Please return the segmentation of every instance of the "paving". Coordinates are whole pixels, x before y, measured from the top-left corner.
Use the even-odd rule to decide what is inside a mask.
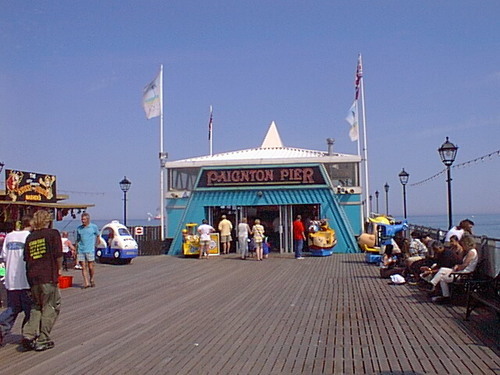
[[[273,255],[264,261],[242,260],[233,254],[203,260],[169,256],[145,256],[137,258],[129,265],[96,264],[96,288],[81,289],[81,271],[71,270],[64,274],[74,276],[73,287],[61,290],[63,302],[61,314],[52,332],[55,348],[42,352],[20,352],[20,316],[0,353],[0,374],[329,374],[500,374],[500,322],[496,316],[481,308],[473,311],[470,321],[464,321],[465,308],[462,304],[434,305],[422,290],[410,285],[388,285],[388,280],[379,279],[377,266],[365,263],[363,254],[335,254],[329,257],[309,257],[297,261],[290,255]]]

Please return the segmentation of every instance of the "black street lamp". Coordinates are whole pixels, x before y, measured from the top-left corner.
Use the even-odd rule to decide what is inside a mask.
[[[2,172],[5,165],[3,162],[0,162],[0,174]]]
[[[386,183],[384,186],[384,188],[386,195],[386,213],[387,217],[389,215],[388,212],[389,212],[388,207],[388,198],[389,186],[387,182]]]
[[[372,212],[372,201],[373,197],[370,193],[369,198],[369,211]]]
[[[124,194],[124,199],[123,197],[124,203],[124,224],[126,227],[126,217],[127,219],[126,210],[127,205],[126,202],[127,202],[126,195],[129,189],[130,189],[131,183],[125,176],[124,179],[120,181],[120,183],[119,184],[121,189]]]
[[[407,217],[406,195],[406,185],[408,182],[409,178],[409,174],[403,168],[399,175],[398,175],[403,188],[403,201],[404,215],[404,219],[408,218]]]
[[[379,214],[379,191],[377,191],[379,190],[375,191],[376,203],[377,214]]]
[[[441,146],[438,150],[441,160],[445,165],[447,169],[447,176],[448,200],[448,214],[449,228],[451,228],[453,224],[452,211],[452,203],[451,180],[452,182],[451,175],[451,167],[455,159],[457,153],[458,147],[449,141],[448,137],[446,137],[446,141]]]

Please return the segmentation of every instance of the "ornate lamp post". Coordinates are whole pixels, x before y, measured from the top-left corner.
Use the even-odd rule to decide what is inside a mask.
[[[408,218],[407,217],[406,195],[406,185],[408,182],[409,178],[409,174],[403,168],[399,175],[398,175],[403,188],[403,203],[404,215],[404,219]]]
[[[388,206],[388,198],[389,186],[387,182],[386,183],[384,186],[384,188],[386,195],[386,214],[388,217],[388,211],[389,213]]]
[[[377,214],[379,214],[379,191],[377,191],[379,190],[375,191],[376,202],[376,206]]]
[[[126,205],[127,200],[126,195],[129,189],[130,189],[131,183],[125,176],[123,180],[121,180],[119,184],[121,189],[124,194],[124,199],[123,197],[124,203],[124,224],[126,227],[126,217],[127,219],[126,211],[127,203]]]
[[[369,198],[369,211],[372,212],[372,203],[373,197],[370,193]]]
[[[447,168],[447,176],[448,200],[448,214],[449,228],[451,228],[453,224],[452,211],[452,204],[451,183],[452,179],[451,178],[451,166],[455,160],[458,148],[457,146],[450,142],[448,137],[446,137],[446,141],[441,146],[438,150],[441,160]]]

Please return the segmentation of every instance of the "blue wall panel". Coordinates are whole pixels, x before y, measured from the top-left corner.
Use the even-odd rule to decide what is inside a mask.
[[[338,243],[334,250],[335,252],[348,253],[359,251],[354,235],[360,233],[360,205],[343,206],[339,201],[348,199],[355,203],[356,198],[351,195],[335,195],[330,188],[301,188],[299,189],[271,189],[200,191],[193,191],[186,208],[176,226],[173,222],[168,224],[177,227],[173,242],[168,254],[175,255],[181,254],[182,237],[181,230],[186,222],[199,222],[206,216],[204,207],[217,206],[253,206],[307,204],[320,204],[322,208],[322,216],[329,219],[330,225],[336,230]]]

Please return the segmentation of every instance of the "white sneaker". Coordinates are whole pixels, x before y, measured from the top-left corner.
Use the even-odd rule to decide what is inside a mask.
[[[82,268],[82,266],[80,265],[75,265],[75,267],[74,268],[78,270],[81,270]]]
[[[305,258],[301,256],[296,258],[298,260],[302,260]]]

